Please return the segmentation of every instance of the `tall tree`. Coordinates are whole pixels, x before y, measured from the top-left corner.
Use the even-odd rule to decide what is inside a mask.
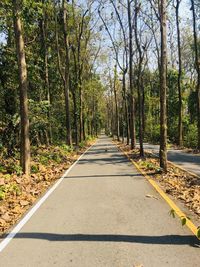
[[[127,0],[127,4],[128,20],[129,38],[129,77],[130,95],[130,131],[131,145],[131,149],[134,149],[136,145],[135,128],[135,110],[134,97],[133,78],[133,31],[132,14],[131,10],[132,8],[131,4],[132,2],[131,0]]]
[[[46,1],[42,0],[43,7],[42,8],[42,17],[40,20],[41,38],[41,49],[43,61],[43,76],[45,92],[46,99],[48,102],[48,109],[47,113],[48,119],[48,130],[49,142],[52,143],[52,130],[50,112],[50,107],[51,103],[50,94],[49,72],[48,52],[47,35],[47,13],[46,9],[45,2]]]
[[[161,0],[159,5],[160,21],[161,44],[161,59],[160,80],[160,166],[163,170],[165,173],[167,170],[167,115],[166,100],[167,78],[167,27],[166,22],[167,24],[166,15],[166,0]]]
[[[177,33],[178,51],[178,63],[179,67],[178,74],[178,88],[179,104],[178,129],[178,144],[181,148],[183,145],[183,127],[182,118],[183,114],[182,107],[182,90],[181,86],[182,78],[182,56],[181,45],[180,26],[179,19],[180,21],[179,14],[179,10],[180,4],[182,0],[176,0],[176,4],[175,8],[176,12],[176,21]]]
[[[67,16],[68,18],[67,5],[65,0],[64,0],[62,1],[63,19],[63,30],[64,38],[65,56],[65,62],[64,81],[65,100],[66,114],[66,128],[67,132],[66,141],[68,145],[70,145],[72,144],[71,133],[70,114],[70,110],[69,91],[69,68],[70,64],[69,47],[68,25]]]
[[[139,40],[138,31],[138,16],[140,11],[141,5],[137,0],[135,0],[135,5],[134,24],[135,40],[138,53],[139,57],[139,60],[137,70],[137,82],[136,80],[137,86],[138,95],[139,117],[139,134],[140,152],[140,156],[143,157],[144,157],[143,139],[144,137],[144,124],[143,126],[144,120],[143,116],[144,114],[144,104],[143,106],[144,101],[143,97],[144,95],[142,81],[142,67],[144,56],[144,55],[142,52],[141,41]]]
[[[198,46],[197,26],[196,19],[195,1],[191,0],[191,7],[193,18],[193,33],[194,41],[195,59],[195,66],[197,74],[197,83],[196,87],[197,97],[197,116],[198,134],[198,149],[200,149],[200,56]]]
[[[20,100],[20,107],[21,129],[21,146],[20,144],[21,152],[21,166],[25,174],[28,175],[30,171],[30,152],[29,129],[28,106],[28,98],[27,93],[28,89],[27,76],[27,68],[25,54],[25,49],[23,36],[22,31],[22,24],[20,16],[22,4],[22,1],[18,0],[14,0],[12,1],[13,5],[13,15],[14,27],[16,46],[16,50],[18,62],[19,78]]]

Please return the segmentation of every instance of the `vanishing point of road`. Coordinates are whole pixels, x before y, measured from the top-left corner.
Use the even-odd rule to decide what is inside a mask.
[[[186,227],[182,227],[179,219],[174,219],[169,216],[169,207],[148,182],[133,166],[107,137],[101,136],[96,143],[80,160],[71,170],[56,189],[15,236],[0,254],[0,266],[5,267],[13,266],[18,267],[22,266],[27,267],[50,266],[67,267],[132,267],[136,266],[153,267],[195,267],[200,266],[200,242]],[[152,195],[156,198],[147,198],[146,195]]]

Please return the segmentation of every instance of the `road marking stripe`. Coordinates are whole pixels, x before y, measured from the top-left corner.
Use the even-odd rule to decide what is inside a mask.
[[[44,195],[30,210],[19,222],[14,228],[4,239],[0,244],[0,252],[2,252],[9,243],[22,228],[30,219],[33,215],[47,199],[54,191],[60,184],[63,180],[69,173],[72,169],[89,150],[94,146],[96,142],[88,148],[65,172],[59,180],[47,191]]]
[[[125,151],[115,143],[117,146],[126,156],[132,163],[137,169],[138,171],[142,173],[142,174],[150,183],[162,197],[175,212],[176,213],[178,217],[183,218],[183,217],[186,218],[186,224],[187,226],[198,239],[197,235],[198,229],[191,220],[187,219],[187,217],[180,209],[167,195],[159,186],[156,182],[149,177],[139,166],[136,162],[132,159],[131,158],[126,151]]]

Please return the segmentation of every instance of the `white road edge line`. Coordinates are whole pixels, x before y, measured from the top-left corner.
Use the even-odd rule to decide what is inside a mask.
[[[0,252],[2,252],[9,243],[21,229],[29,220],[33,215],[47,199],[54,191],[60,184],[63,180],[68,174],[71,170],[80,160],[96,143],[96,142],[88,148],[70,167],[70,168],[66,170],[66,171],[58,181],[48,190],[45,194],[31,209],[25,216],[25,217],[20,220],[19,222],[14,228],[5,238],[0,244]]]

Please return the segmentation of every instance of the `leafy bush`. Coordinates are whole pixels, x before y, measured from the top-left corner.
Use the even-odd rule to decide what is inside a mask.
[[[83,141],[79,143],[79,147],[82,148],[84,148],[86,145],[86,141]]]
[[[16,164],[12,163],[14,164],[11,164],[6,168],[8,173],[10,174],[15,173],[19,176],[20,175],[22,175],[23,171],[22,172],[22,167],[20,165]]]
[[[59,164],[60,163],[62,162],[62,159],[58,153],[54,153],[53,155],[52,153],[52,160]]]
[[[70,145],[63,144],[62,146],[61,144],[61,149],[65,151],[66,152],[72,152],[74,149],[73,145],[69,146]]]
[[[39,171],[39,169],[37,165],[32,165],[31,168],[31,173],[38,173]]]
[[[43,155],[39,155],[39,162],[43,165],[47,166],[49,163],[49,158],[48,157]]]
[[[189,147],[196,148],[197,146],[197,138],[198,134],[197,125],[195,124],[191,124],[187,126],[189,127],[188,128],[187,133],[184,138],[184,146]]]

